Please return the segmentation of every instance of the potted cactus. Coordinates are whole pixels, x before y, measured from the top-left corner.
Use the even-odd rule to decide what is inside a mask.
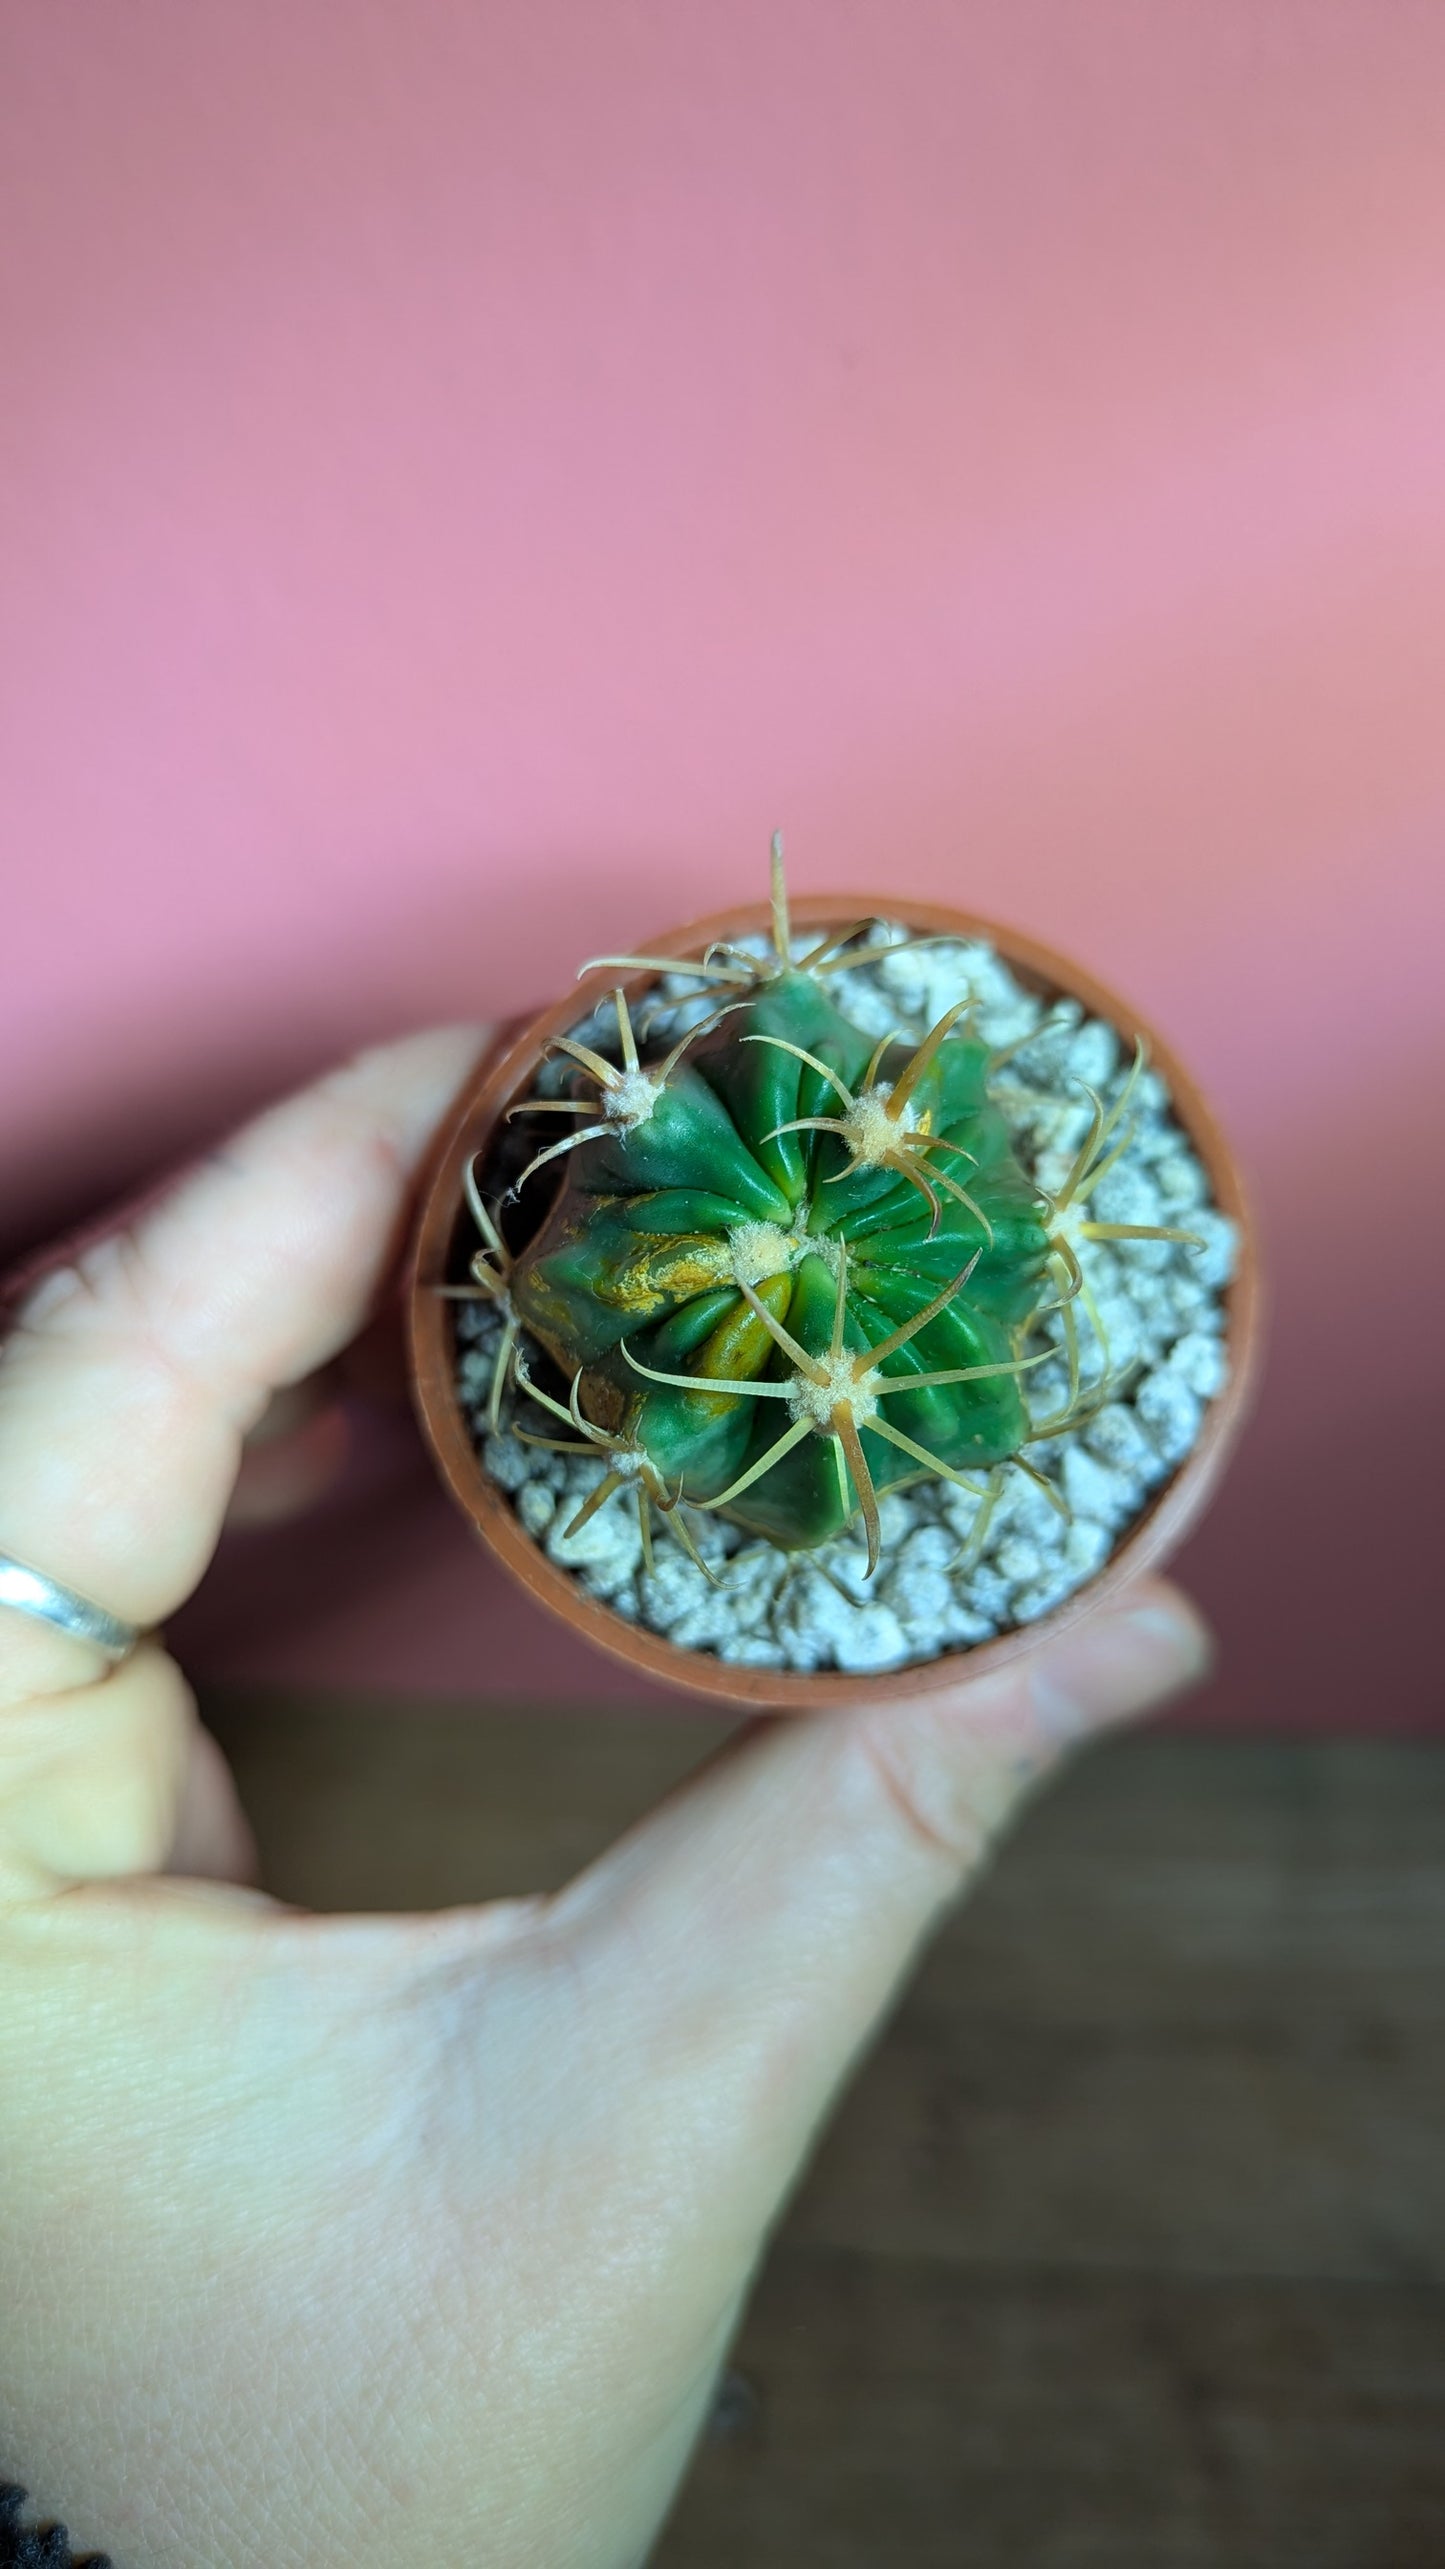
[[[848,902],[810,899],[791,916],[776,839],[770,901],[587,968],[588,990],[552,1008],[486,1067],[442,1148],[419,1228],[410,1309],[421,1419],[453,1492],[509,1568],[592,1639],[655,1675],[731,1700],[803,1704],[891,1684],[914,1689],[955,1671],[960,1650],[1003,1656],[1173,1544],[1206,1495],[1243,1408],[1253,1343],[1253,1261],[1239,1184],[1221,1139],[1187,1077],[1125,1007],[1056,956],[958,914],[887,903],[861,922]]]

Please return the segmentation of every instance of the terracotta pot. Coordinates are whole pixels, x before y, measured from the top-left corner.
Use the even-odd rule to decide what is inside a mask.
[[[415,1399],[424,1432],[452,1495],[490,1549],[533,1596],[591,1643],[664,1684],[739,1705],[798,1711],[857,1700],[918,1694],[1015,1659],[1083,1616],[1175,1549],[1209,1501],[1248,1408],[1257,1358],[1259,1306],[1257,1253],[1250,1213],[1234,1158],[1198,1088],[1168,1046],[1137,1012],[1067,958],[1022,935],[947,907],[903,901],[890,894],[864,899],[817,895],[792,902],[793,927],[823,932],[876,914],[918,933],[987,941],[1025,985],[1048,997],[1071,995],[1130,1040],[1141,1034],[1170,1091],[1174,1108],[1208,1174],[1215,1204],[1240,1226],[1239,1265],[1226,1297],[1230,1378],[1224,1393],[1207,1405],[1199,1442],[1170,1480],[1158,1491],[1095,1578],[1039,1621],[964,1650],[882,1674],[807,1673],[729,1664],[705,1652],[686,1650],[611,1612],[525,1533],[505,1493],[483,1472],[455,1389],[453,1330],[457,1307],[435,1288],[462,1275],[475,1241],[462,1193],[463,1172],[473,1155],[486,1147],[507,1107],[529,1093],[544,1046],[582,1017],[617,974],[574,989],[518,1031],[509,1029],[479,1071],[440,1142],[424,1192],[409,1277],[409,1333]],[[767,907],[752,903],[718,913],[647,943],[648,954],[696,958],[709,944],[769,930]],[[640,972],[622,979],[630,997],[648,988],[657,976]]]

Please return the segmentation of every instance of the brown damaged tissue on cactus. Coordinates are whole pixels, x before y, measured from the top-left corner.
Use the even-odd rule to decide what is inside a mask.
[[[423,1201],[409,1284],[413,1377],[422,1425],[453,1496],[506,1567],[578,1632],[656,1679],[726,1700],[785,1708],[920,1690],[1027,1649],[1175,1548],[1216,1484],[1252,1387],[1258,1308],[1254,1241],[1235,1164],[1195,1084],[1139,1015],[1064,957],[1012,932],[936,905],[814,896],[789,906],[775,840],[771,902],[709,918],[583,970],[582,983],[486,1061],[442,1142]]]

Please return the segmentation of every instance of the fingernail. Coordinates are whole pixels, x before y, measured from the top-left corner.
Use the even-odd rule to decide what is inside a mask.
[[[1177,1600],[1153,1600],[1131,1606],[1125,1619],[1134,1629],[1182,1661],[1185,1677],[1202,1676],[1214,1657],[1214,1638],[1202,1614],[1191,1602],[1181,1598]]]
[[[1038,1658],[1030,1672],[1039,1729],[1050,1740],[1069,1739],[1145,1712],[1204,1675],[1212,1657],[1212,1639],[1202,1618],[1190,1604],[1167,1594],[1132,1603],[1080,1628]]]

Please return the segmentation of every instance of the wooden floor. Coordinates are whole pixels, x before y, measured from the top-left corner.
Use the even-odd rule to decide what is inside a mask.
[[[764,2272],[710,2431],[654,2569],[1445,2569],[1445,1748],[1242,1744],[1172,1735],[1136,1738],[1096,1754],[1032,1814],[974,1903],[947,1929],[840,2113]],[[237,1765],[275,1891],[316,1905],[416,1906],[556,1884],[720,1735],[651,1718],[381,1711],[311,1699],[225,1696],[206,1709]]]

